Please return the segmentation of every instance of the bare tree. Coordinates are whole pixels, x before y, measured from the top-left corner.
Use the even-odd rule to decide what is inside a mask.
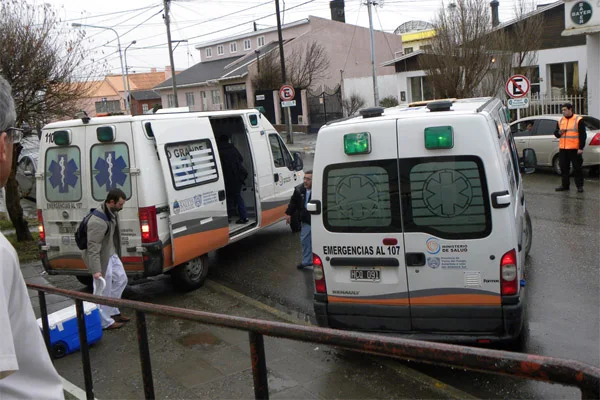
[[[359,109],[363,108],[366,103],[363,97],[356,93],[352,93],[350,97],[342,100],[342,106],[347,116],[351,116],[355,114]]]
[[[84,59],[84,53],[82,47],[83,33],[79,32],[72,37],[59,33],[60,22],[56,14],[48,4],[35,5],[19,0],[0,0],[1,16],[0,25],[0,74],[11,84],[17,115],[17,125],[39,129],[49,120],[74,115],[76,101],[85,93],[86,83],[74,81],[74,73],[81,65]],[[16,164],[22,146],[15,146],[12,171],[6,186],[6,203],[9,216],[14,227],[19,241],[33,240],[20,204],[18,184],[15,178]],[[32,134],[33,128],[26,133]]]
[[[519,0],[515,11],[518,21],[505,27],[491,27],[490,8],[486,0],[458,0],[449,7],[441,9],[433,25],[437,34],[432,40],[430,51],[421,57],[420,63],[432,82],[436,97],[467,97],[498,94],[507,78],[516,70],[523,69],[535,62],[535,50],[539,49],[543,26],[542,15],[524,17],[534,7],[530,0]]]
[[[288,56],[286,56],[286,75],[288,83],[299,89],[306,89],[312,87],[314,83],[326,77],[329,67],[329,58],[324,48],[318,43],[314,41],[303,46],[293,48]],[[252,81],[254,87],[260,90],[277,89],[281,86],[282,82],[280,59],[278,50],[274,50],[267,54],[258,61],[258,72]]]
[[[426,56],[421,57],[421,66],[430,78],[437,97],[469,97],[474,95],[480,83],[493,66],[491,61],[492,56],[487,50],[490,38],[486,35],[491,29],[489,6],[486,1],[476,0],[459,0],[450,7],[441,9],[433,23],[436,34],[431,43],[431,49]]]

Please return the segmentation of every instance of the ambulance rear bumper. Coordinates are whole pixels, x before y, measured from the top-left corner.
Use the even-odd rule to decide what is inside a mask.
[[[478,307],[464,307],[459,315],[472,316],[478,316],[473,318],[447,318],[447,312],[441,306],[438,311],[430,308],[427,312],[432,318],[415,318],[411,321],[411,312],[397,312],[393,317],[388,310],[387,315],[382,315],[380,306],[370,307],[366,305],[360,305],[360,312],[353,312],[348,308],[331,307],[327,300],[326,296],[315,294],[314,309],[318,326],[338,329],[367,332],[419,340],[466,344],[489,343],[512,343],[519,337],[524,325],[524,305],[521,300],[513,304],[504,304],[495,310]],[[422,329],[413,329],[414,325],[422,327]],[[433,317],[436,313],[440,317]]]

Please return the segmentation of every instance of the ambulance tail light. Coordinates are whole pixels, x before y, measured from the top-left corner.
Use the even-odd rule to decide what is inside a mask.
[[[45,230],[44,226],[42,210],[38,208],[37,213],[38,219],[38,223],[39,237],[40,241],[45,243]]]
[[[503,255],[501,261],[500,269],[501,281],[501,295],[505,296],[509,295],[513,295],[517,294],[519,282],[517,278],[517,255],[515,249],[513,249]]]
[[[158,233],[156,215],[156,206],[151,206],[149,207],[144,207],[139,209],[139,215],[140,227],[141,231],[142,243],[153,243],[158,241]]]
[[[327,293],[323,265],[322,261],[319,256],[313,253],[313,276],[315,283],[315,287],[316,293],[320,293],[325,294]]]

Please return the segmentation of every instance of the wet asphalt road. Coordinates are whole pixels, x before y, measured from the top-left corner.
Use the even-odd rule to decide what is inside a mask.
[[[528,326],[529,331],[526,349],[528,353],[572,359],[600,367],[599,314],[600,307],[599,272],[600,215],[599,211],[600,187],[598,178],[586,178],[586,192],[579,195],[574,189],[567,193],[557,193],[552,189],[559,184],[559,178],[550,172],[539,171],[524,178],[527,205],[533,221],[533,245],[526,265]],[[300,258],[299,235],[292,233],[284,223],[279,223],[257,234],[210,255],[211,269],[209,277],[251,297],[301,318],[313,320],[312,299],[313,287],[311,271],[297,271],[295,266]],[[473,395],[483,398],[577,398],[581,395],[577,389],[543,383],[411,363],[410,366]],[[307,169],[313,164],[311,159],[304,161]]]

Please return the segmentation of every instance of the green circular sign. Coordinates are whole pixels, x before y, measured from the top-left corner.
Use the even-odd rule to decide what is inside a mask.
[[[580,1],[575,3],[571,10],[571,17],[572,21],[576,24],[581,25],[585,24],[590,21],[593,11],[592,6],[588,2],[584,1]]]

